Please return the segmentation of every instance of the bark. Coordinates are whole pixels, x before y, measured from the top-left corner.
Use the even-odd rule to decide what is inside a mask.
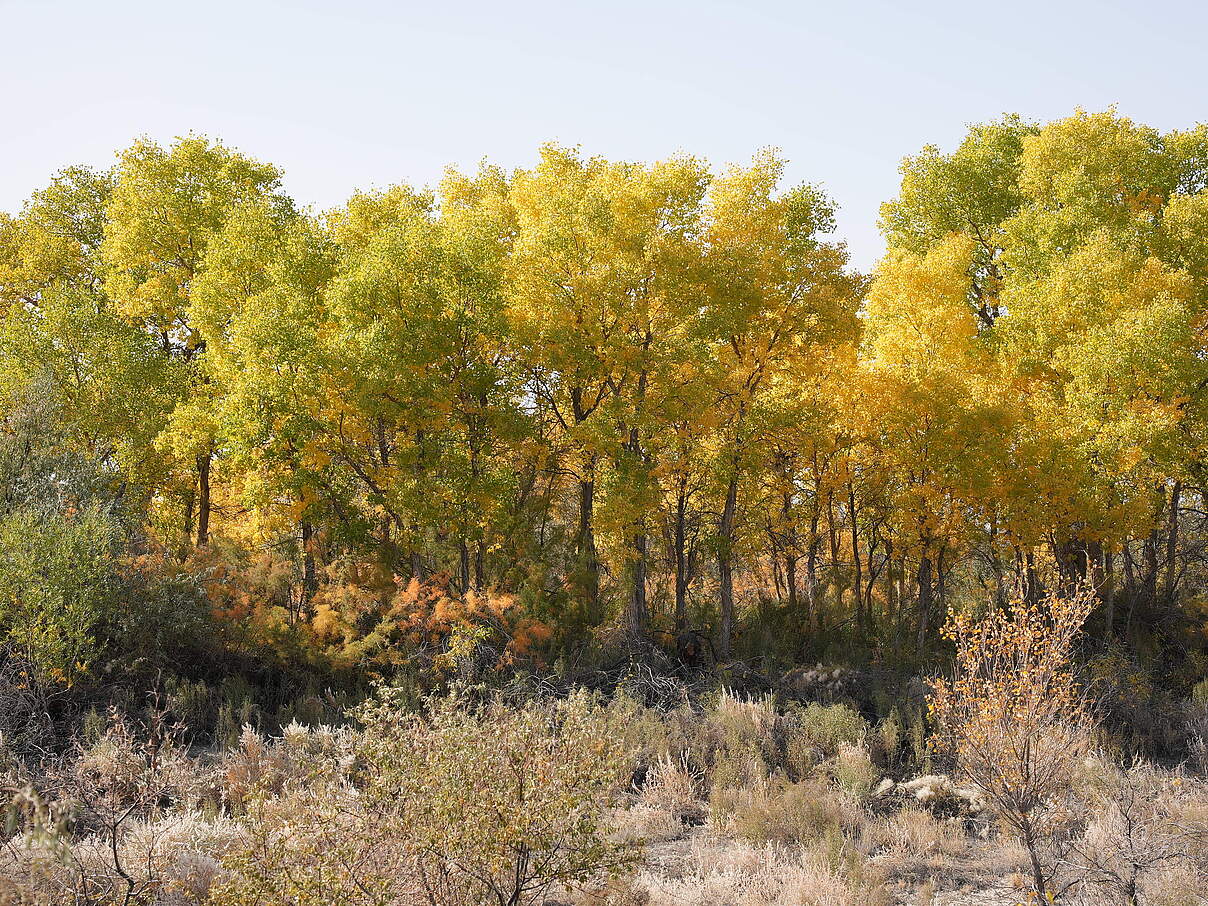
[[[635,536],[633,545],[636,555],[633,570],[628,617],[629,631],[636,638],[643,638],[646,634],[649,620],[646,591],[648,563],[647,558],[648,537],[644,531]]]
[[[771,548],[771,561],[773,576],[773,584],[777,605],[783,605],[785,592],[784,583],[783,565],[781,561],[781,546],[778,540],[778,534],[774,529],[769,519],[766,529]]]
[[[861,597],[862,581],[862,564],[859,549],[859,541],[854,486],[849,482],[848,491],[848,499],[851,528],[851,537],[854,572],[854,579],[855,613],[857,626],[863,629],[865,625],[864,609]]]
[[[736,465],[729,481],[724,506],[719,525],[718,565],[720,592],[720,622],[718,640],[718,656],[723,660],[728,660],[730,653],[734,605],[732,567],[732,548],[734,536],[738,482]]]
[[[577,537],[577,550],[582,576],[582,591],[587,619],[593,625],[601,620],[599,593],[599,570],[597,550],[594,534],[594,462],[589,467],[589,477],[580,481],[579,490],[579,523]]]
[[[1114,559],[1111,550],[1105,547],[1103,554],[1104,581],[1102,595],[1104,603],[1104,630],[1103,643],[1106,647],[1112,641],[1115,618],[1115,598]]]
[[[1157,602],[1158,552],[1158,531],[1153,528],[1143,543],[1144,575],[1144,593],[1147,605],[1152,608]]]
[[[480,540],[476,542],[473,562],[474,572],[473,587],[475,591],[482,591],[485,585],[485,569],[484,562],[485,558],[484,543]]]
[[[896,618],[897,601],[894,553],[892,542],[887,538],[885,542],[886,550],[886,611],[885,616],[887,624],[891,625]]]
[[[179,558],[182,562],[188,555],[193,543],[194,523],[194,512],[196,497],[196,481],[194,480],[191,484],[185,500],[185,504],[183,524],[183,535],[179,554]]]
[[[197,457],[198,481],[198,505],[197,548],[203,548],[208,545],[211,503],[210,474],[212,455],[211,450]]]
[[[787,603],[791,613],[796,617],[798,606],[797,579],[797,567],[798,557],[790,552],[786,554],[784,567]]]
[[[829,572],[832,589],[836,603],[841,603],[842,591],[839,575],[839,543],[834,511],[833,490],[828,490],[826,500],[827,524],[830,560],[830,568]]]
[[[1181,482],[1175,480],[1171,492],[1167,523],[1167,531],[1164,596],[1167,607],[1173,607],[1177,588],[1178,572],[1176,563],[1179,531],[1179,514],[1182,487]]]
[[[784,571],[787,601],[793,619],[797,619],[798,599],[797,584],[798,542],[796,529],[792,520],[793,496],[792,491],[784,491],[782,498],[782,514],[786,532]]]
[[[807,594],[808,624],[811,632],[816,632],[818,625],[818,603],[817,599],[818,591],[817,563],[820,540],[818,535],[819,521],[819,513],[816,507],[811,517],[810,541],[807,553]]]
[[[1025,821],[1023,828],[1023,841],[1028,852],[1033,875],[1033,883],[1037,903],[1048,902],[1046,886],[1046,882],[1039,859],[1037,841],[1030,821]]]
[[[1126,639],[1131,638],[1131,628],[1135,612],[1136,604],[1140,591],[1136,575],[1136,566],[1129,541],[1125,541],[1123,548],[1123,565],[1126,578],[1126,583],[1129,593],[1129,605],[1126,620],[1124,635]]]
[[[675,586],[674,613],[675,629],[678,635],[687,629],[686,599],[688,583],[686,546],[686,520],[687,498],[685,483],[686,479],[681,475],[677,496],[673,541],[675,568]]]
[[[924,652],[927,639],[929,633],[933,591],[932,584],[932,562],[928,554],[924,554],[920,558],[917,576],[918,603],[917,650],[920,655]]]
[[[1006,596],[1002,562],[999,554],[997,541],[998,537],[998,529],[997,520],[995,516],[990,521],[989,536],[989,556],[991,568],[995,584],[995,603],[997,607],[1001,607],[1005,604]]]
[[[459,540],[459,573],[460,591],[464,595],[469,592],[470,588],[471,578],[470,554],[469,547],[464,537]]]
[[[304,611],[308,610],[318,586],[316,564],[313,547],[313,525],[308,521],[304,520],[300,522],[301,551],[303,567],[302,584],[302,606]]]

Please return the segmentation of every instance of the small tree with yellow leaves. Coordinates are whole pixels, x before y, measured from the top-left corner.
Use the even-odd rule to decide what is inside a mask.
[[[1069,596],[1052,593],[1035,601],[1019,594],[1006,606],[978,620],[959,614],[952,615],[943,633],[957,647],[953,677],[932,681],[928,705],[937,728],[935,744],[954,758],[958,771],[984,795],[1001,820],[1018,834],[1030,855],[1035,893],[1040,902],[1051,900],[1040,853],[1060,823],[1055,802],[1069,786],[1072,771],[1089,746],[1093,721],[1082,689],[1070,671],[1071,652],[1079,633],[1097,599],[1092,589],[1084,588]]]

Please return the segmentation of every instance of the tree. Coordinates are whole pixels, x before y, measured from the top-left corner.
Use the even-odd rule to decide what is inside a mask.
[[[656,498],[650,478],[651,460],[646,444],[652,385],[688,315],[674,264],[692,258],[687,246],[697,225],[706,176],[701,163],[685,157],[649,167],[581,157],[573,151],[547,145],[536,168],[515,175],[510,196],[516,212],[517,235],[508,266],[508,314],[515,342],[524,349],[529,391],[548,421],[563,464],[577,480],[577,526],[574,531],[576,585],[583,618],[591,625],[602,619],[596,506],[602,470],[612,467],[625,488],[608,501],[621,509],[622,561],[630,566],[629,629],[640,636],[646,625],[645,582],[648,528],[644,512],[631,512],[626,500],[636,498],[642,511]]]
[[[899,197],[882,206],[881,226],[891,248],[922,254],[956,234],[970,239],[972,246],[966,297],[981,329],[991,329],[1002,311],[998,296],[1004,276],[1003,223],[1017,212],[1024,199],[1019,183],[1024,140],[1038,128],[1013,115],[996,122],[974,125],[954,153],[945,156],[934,146],[926,146],[919,155],[906,158],[901,165],[902,181]]]
[[[188,136],[166,150],[147,140],[140,140],[119,156],[114,185],[105,209],[105,230],[99,253],[106,294],[114,300],[118,310],[155,339],[164,358],[180,363],[189,376],[189,385],[174,408],[160,442],[181,461],[191,464],[192,470],[185,493],[185,536],[191,536],[196,503],[196,544],[204,548],[209,538],[211,510],[211,468],[217,443],[213,404],[214,390],[197,362],[207,343],[191,315],[193,287],[203,271],[209,244],[239,205],[257,197],[265,200],[277,218],[289,218],[293,205],[280,191],[280,172],[199,136]]]
[[[315,514],[325,502],[329,513],[340,509],[331,502],[339,483],[321,441],[326,394],[323,379],[327,366],[321,328],[327,313],[324,294],[337,263],[332,241],[320,224],[304,215],[281,220],[264,198],[254,198],[235,209],[210,244],[203,271],[194,284],[190,315],[202,334],[208,338],[203,370],[208,385],[217,388],[214,413],[218,433],[224,438],[227,456],[239,473],[245,505],[261,517],[257,540],[283,532],[297,535],[304,610],[316,590],[317,579],[313,540]]]
[[[1130,538],[1141,537],[1145,590],[1131,589],[1151,605],[1158,601],[1158,535],[1164,528],[1172,553],[1177,539],[1181,489],[1201,455],[1203,364],[1201,326],[1208,297],[1196,277],[1195,258],[1186,253],[1188,218],[1204,190],[1208,151],[1205,129],[1163,135],[1111,112],[1079,113],[1052,123],[1024,141],[1019,181],[1025,203],[1003,226],[1009,274],[1001,296],[1011,315],[1004,322],[1004,352],[1016,373],[1030,384],[1031,407],[1048,432],[1059,432],[1088,489],[1072,512],[1057,499],[1052,502],[1056,538],[1067,538],[1076,562],[1096,564],[1102,547],[1122,549],[1127,565],[1132,556]],[[1174,211],[1174,229],[1166,227],[1166,210]],[[1165,572],[1173,584],[1176,568],[1168,562]]]
[[[996,404],[993,392],[995,370],[984,340],[979,337],[976,316],[966,303],[968,273],[974,257],[974,242],[955,234],[923,255],[893,250],[881,264],[869,292],[856,433],[864,442],[870,470],[888,502],[894,548],[917,561],[917,649],[921,654],[929,636],[937,585],[942,591],[943,565],[955,557],[970,509],[981,504],[1004,432],[1005,415]]]
[[[849,339],[855,334],[860,283],[845,271],[846,249],[820,240],[833,226],[833,207],[822,192],[809,184],[778,192],[784,162],[771,153],[762,154],[747,168],[735,168],[711,184],[705,239],[708,298],[704,327],[715,344],[721,377],[715,393],[724,422],[714,444],[717,492],[720,505],[715,536],[720,600],[718,656],[729,658],[734,616],[733,565],[740,518],[738,492],[751,455],[751,416],[772,373],[806,367],[819,347]]]
[[[0,231],[0,383],[9,401],[47,393],[57,402],[57,419],[67,430],[63,441],[84,455],[118,467],[130,485],[149,495],[162,476],[162,461],[152,442],[164,426],[178,383],[178,375],[157,357],[152,341],[125,320],[102,290],[98,256],[105,224],[105,208],[113,188],[112,175],[74,166],[59,173],[48,187],[33,194],[21,214]]]

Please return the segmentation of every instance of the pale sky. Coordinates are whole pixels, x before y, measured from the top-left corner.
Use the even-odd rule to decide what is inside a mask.
[[[203,133],[284,168],[287,188],[300,203],[322,209],[341,203],[353,189],[436,182],[447,163],[471,169],[483,156],[509,167],[530,164],[541,141],[554,140],[609,157],[651,160],[684,150],[721,166],[773,145],[789,158],[789,180],[821,183],[840,206],[838,236],[849,243],[855,264],[869,269],[883,249],[876,225],[879,203],[896,193],[898,161],[928,142],[952,148],[968,124],[1012,111],[1041,120],[1116,104],[1122,113],[1165,130],[1208,119],[1207,3],[1196,2],[1001,2],[747,2],[441,2],[273,2],[214,0],[139,2],[0,2],[0,210],[16,211],[26,196],[69,163],[106,164],[139,134],[165,141],[190,131]]]

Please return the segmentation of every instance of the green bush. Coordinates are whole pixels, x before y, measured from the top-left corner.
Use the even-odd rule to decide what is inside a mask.
[[[830,763],[830,774],[835,783],[856,799],[862,801],[870,796],[881,775],[874,765],[868,753],[863,749],[852,746],[844,746]]]
[[[100,657],[105,645],[105,631],[119,600],[119,584],[115,566],[119,535],[115,522],[96,506],[70,515],[43,515],[30,510],[19,510],[0,517],[0,641],[33,667],[36,681],[53,686],[69,687]]]
[[[868,725],[858,712],[844,704],[824,705],[813,703],[805,707],[792,710],[784,717],[784,762],[787,773],[795,779],[803,779],[809,776],[812,770],[825,760],[835,757],[845,746],[856,747],[862,744],[869,732]]]

